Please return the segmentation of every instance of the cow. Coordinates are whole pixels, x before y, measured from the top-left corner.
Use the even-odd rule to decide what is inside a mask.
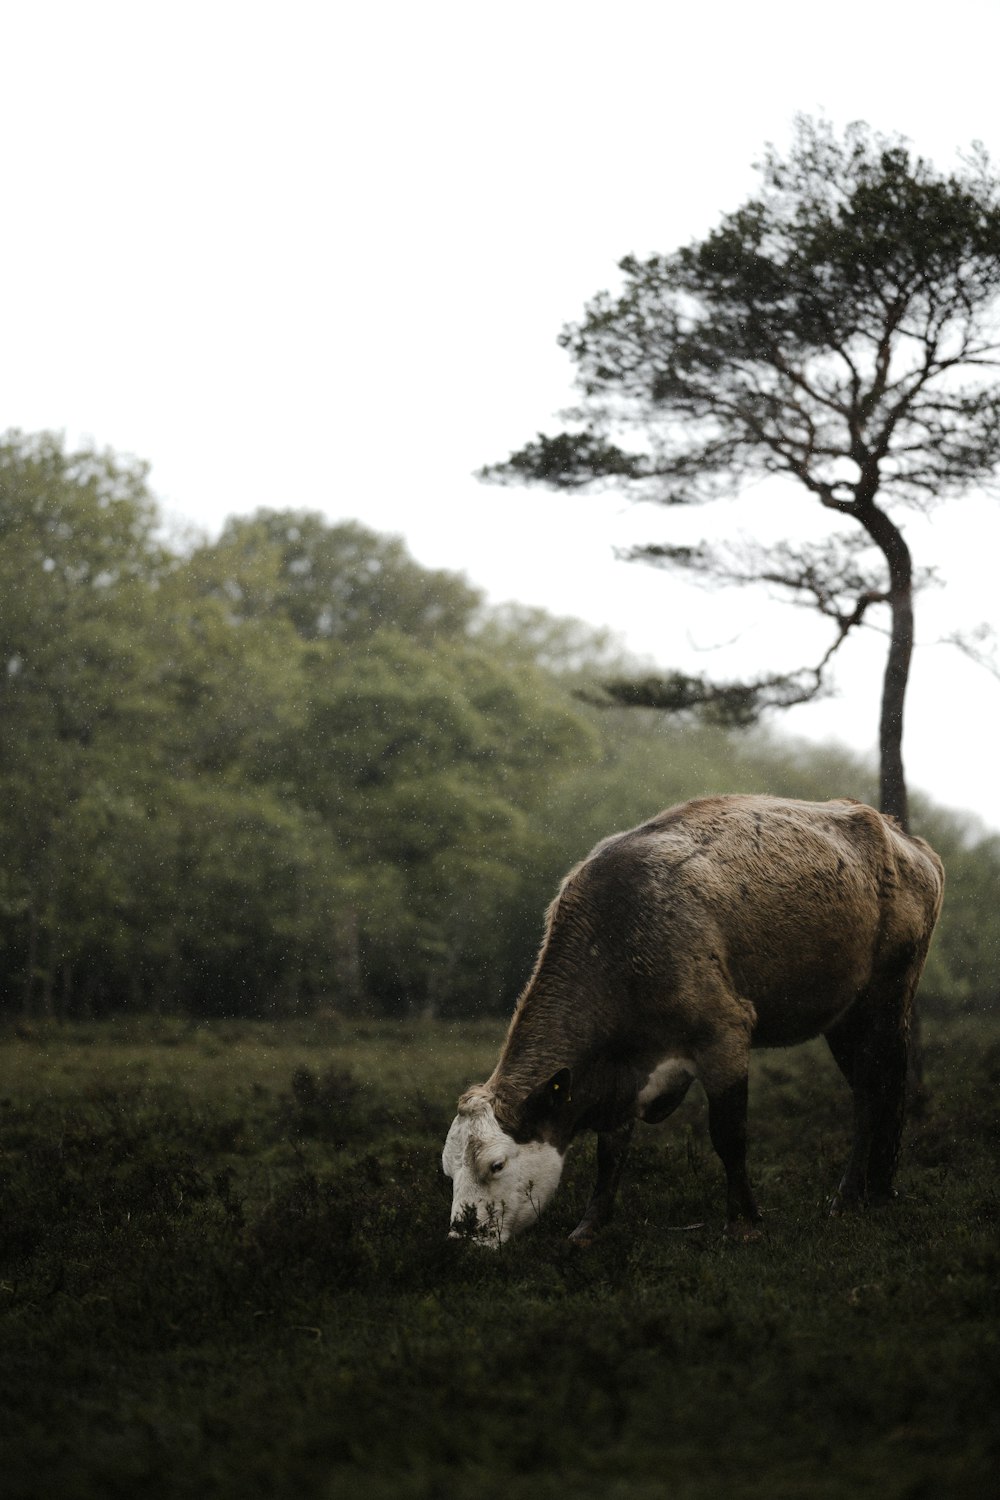
[[[750,794],[703,797],[668,809],[637,827],[605,839],[567,875],[549,909],[540,954],[513,1014],[498,1062],[488,1080],[464,1092],[444,1147],[441,1166],[453,1184],[450,1234],[497,1246],[535,1222],[559,1183],[567,1147],[583,1130],[597,1133],[597,1177],[591,1199],[570,1240],[584,1247],[609,1220],[634,1123],[662,1121],[675,1110],[696,1078],[707,1094],[709,1135],[726,1173],[728,1235],[751,1239],[761,1218],[746,1170],[748,1073],[751,1048],[790,1046],[823,1034],[854,1095],[854,1137],[849,1161],[832,1204],[833,1212],[890,1200],[903,1123],[910,1010],[943,897],[944,867],[931,847],[870,807],[850,799],[818,803]]]

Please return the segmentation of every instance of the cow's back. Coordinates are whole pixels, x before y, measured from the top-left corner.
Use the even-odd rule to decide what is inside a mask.
[[[672,1017],[701,1014],[706,992],[720,985],[750,1004],[756,1015],[754,1041],[762,1045],[791,1043],[822,1032],[877,978],[926,948],[941,903],[941,864],[928,846],[905,835],[869,806],[848,801],[812,803],[761,796],[703,798],[670,809],[635,829],[604,841],[569,877],[554,910],[550,938],[558,936],[560,904],[604,915],[600,924],[611,964],[630,974],[630,1007],[648,1021],[659,1008]]]

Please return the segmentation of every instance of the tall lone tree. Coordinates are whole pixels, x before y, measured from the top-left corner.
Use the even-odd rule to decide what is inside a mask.
[[[902,751],[903,713],[914,635],[915,568],[898,517],[907,507],[923,510],[992,477],[1000,460],[1000,186],[983,148],[976,144],[957,171],[943,176],[898,138],[886,139],[857,123],[838,137],[828,123],[799,116],[787,159],[767,148],[758,193],[702,240],[667,255],[623,259],[624,291],[598,295],[560,339],[576,363],[582,397],[576,430],[539,438],[483,475],[572,488],[615,480],[640,499],[692,506],[740,493],[750,480],[779,475],[852,527],[837,529],[821,542],[790,540],[771,548],[713,542],[636,548],[629,555],[726,583],[768,583],[815,607],[834,624],[833,642],[816,667],[723,685],[681,674],[608,686],[617,700],[668,709],[696,707],[750,721],[764,708],[803,702],[826,690],[828,665],[839,645],[881,605],[891,619],[880,719],[881,807],[908,826]]]

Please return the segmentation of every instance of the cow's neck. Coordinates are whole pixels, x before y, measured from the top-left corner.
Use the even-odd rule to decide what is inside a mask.
[[[494,1097],[497,1118],[506,1129],[517,1124],[520,1104],[527,1096],[562,1069],[569,1068],[573,1076],[572,1108],[566,1116],[565,1131],[569,1136],[584,1128],[612,1129],[633,1111],[637,1087],[633,1070],[614,1061],[614,1038],[600,1006],[588,1002],[584,996],[571,1012],[571,1025],[567,1026],[567,1009],[563,995],[547,996],[541,987],[530,987],[516,1009],[499,1060],[487,1086]]]

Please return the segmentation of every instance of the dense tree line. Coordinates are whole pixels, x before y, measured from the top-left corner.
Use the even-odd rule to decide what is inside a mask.
[[[607,673],[614,648],[596,631],[525,609],[490,610],[463,578],[418,567],[397,540],[291,508],[232,519],[216,541],[170,546],[142,465],[94,451],[69,452],[56,436],[9,434],[0,442],[0,922],[0,1006],[7,1016],[81,1015],[150,1008],[200,1014],[284,1014],[316,1008],[451,1013],[508,1009],[537,945],[543,908],[565,867],[602,835],[685,795],[750,787],[810,796],[872,795],[870,773],[850,760],[624,710],[596,711],[579,697],[580,685]],[[996,990],[997,959],[989,946],[988,910],[1000,867],[1000,840],[977,838],[950,814],[924,807],[918,813],[947,858],[954,892],[930,976],[939,995],[956,1002]]]

